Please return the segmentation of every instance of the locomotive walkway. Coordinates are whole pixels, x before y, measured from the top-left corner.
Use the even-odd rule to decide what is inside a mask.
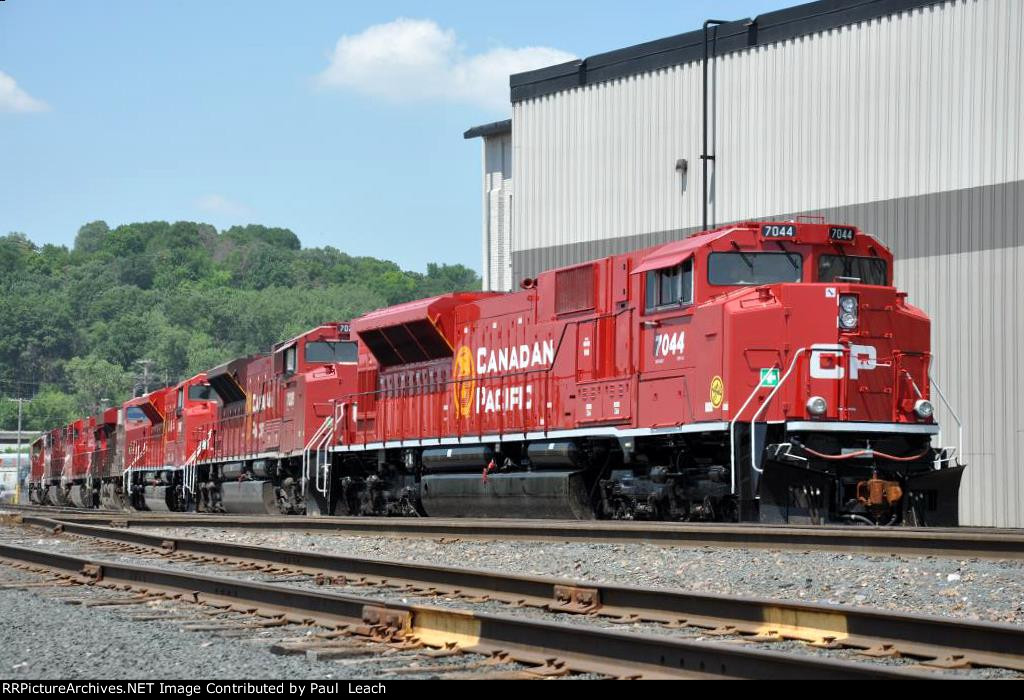
[[[97,583],[178,595],[185,591],[195,600],[274,615],[297,615],[352,634],[400,644],[487,654],[529,665],[538,673],[585,672],[622,677],[673,677],[716,676],[762,678],[890,678],[933,677],[937,669],[996,668],[1024,672],[1024,627],[839,606],[696,594],[367,559],[249,546],[217,541],[169,538],[123,529],[28,515],[20,523],[103,544],[117,551],[192,563],[229,565],[286,576],[308,576],[319,586],[304,590],[264,583],[113,563],[106,560],[0,545],[0,558],[76,575],[86,572]],[[455,601],[462,609],[322,592],[321,586],[341,585],[386,588],[403,597]],[[802,651],[794,653],[761,648],[782,642],[795,643]],[[811,650],[853,652],[857,658],[815,655]],[[669,636],[669,630],[700,632],[700,639]],[[556,619],[523,615],[525,609],[557,615]],[[643,632],[608,629],[616,624],[638,626]],[[894,659],[906,660],[912,665],[884,665]],[[472,609],[483,603],[486,611]]]

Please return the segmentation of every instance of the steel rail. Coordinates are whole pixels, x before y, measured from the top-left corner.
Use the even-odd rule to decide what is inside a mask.
[[[181,513],[173,514],[70,511],[16,506],[8,509],[15,513],[52,513],[67,521],[113,524],[125,527],[204,527],[316,531],[339,535],[417,537],[453,537],[484,540],[570,541],[593,543],[642,543],[672,546],[713,546],[932,556],[948,556],[995,559],[1024,559],[1024,531],[977,528],[929,528],[731,524],[626,521],[565,521],[543,520],[274,516]]]
[[[236,609],[301,618],[319,624],[344,627],[357,633],[378,637],[385,631],[393,641],[417,642],[442,648],[455,642],[463,651],[491,654],[503,651],[511,660],[537,664],[562,663],[572,671],[601,673],[622,677],[668,678],[701,677],[850,680],[861,679],[934,679],[934,674],[927,671],[757,649],[745,645],[687,640],[664,635],[628,633],[588,626],[572,625],[527,618],[413,604],[301,589],[282,585],[203,575],[184,571],[143,567],[0,544],[0,558],[89,578],[95,582],[178,595],[198,603],[228,604]]]
[[[940,663],[956,658],[963,663],[1024,671],[1024,627],[1011,625],[847,606],[696,593],[568,580],[549,577],[513,575],[471,569],[379,560],[241,544],[215,540],[171,538],[134,531],[29,516],[22,519],[24,523],[84,537],[151,548],[158,551],[241,562],[255,562],[367,582],[367,578],[394,587],[404,586],[476,597],[547,608],[557,612],[596,614],[627,620],[648,621],[716,630],[734,629],[737,634],[801,641],[870,650],[888,644],[904,655]]]

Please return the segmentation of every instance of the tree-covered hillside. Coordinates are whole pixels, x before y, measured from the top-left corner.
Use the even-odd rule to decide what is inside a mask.
[[[190,222],[147,222],[111,227],[99,220],[80,227],[73,250],[53,245],[38,246],[20,232],[0,237],[0,398],[0,429],[15,427],[17,404],[5,399],[20,396],[34,399],[24,407],[28,428],[41,429],[95,410],[104,400],[117,404],[139,389],[144,366],[148,371],[150,389],[166,381],[172,382],[240,355],[259,351],[322,322],[352,318],[375,308],[458,289],[480,288],[477,273],[461,265],[429,264],[427,274],[405,271],[390,261],[350,256],[332,247],[303,249],[296,235],[288,229],[249,225],[218,232],[212,225]]]

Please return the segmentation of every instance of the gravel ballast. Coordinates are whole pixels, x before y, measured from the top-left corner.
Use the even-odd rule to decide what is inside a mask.
[[[303,657],[272,656],[268,647],[191,633],[169,623],[132,621],[114,610],[67,605],[33,590],[0,589],[0,622],[3,626],[5,642],[0,647],[0,676],[9,679],[170,679],[193,678],[216,679],[272,679],[284,677],[327,677],[333,670],[322,665],[318,674]],[[77,591],[66,589],[64,595],[78,595]]]
[[[421,673],[409,672],[418,667],[441,668],[450,665],[469,678],[481,672],[514,671],[522,668],[514,663],[463,671],[461,667],[484,658],[472,654],[435,659],[425,658],[411,651],[338,660],[317,660],[301,655],[272,654],[271,646],[278,638],[306,638],[319,628],[288,627],[246,631],[243,636],[221,637],[213,633],[192,631],[166,621],[143,621],[130,619],[128,611],[139,613],[139,607],[87,607],[62,603],[60,597],[83,599],[112,596],[107,590],[84,587],[0,589],[0,623],[4,630],[4,643],[0,645],[0,678],[7,680],[276,680],[321,680],[430,679],[450,676],[428,670]],[[34,576],[0,567],[4,581],[39,580]],[[209,618],[193,617],[188,605],[167,612],[183,612],[197,624],[209,623]],[[391,672],[398,668],[407,669],[397,674]]]
[[[201,677],[234,678],[240,673],[232,654],[221,653],[226,642],[234,649],[252,648],[265,659],[258,667],[266,670],[252,678],[310,678],[327,677],[343,663],[346,677],[390,678],[389,669],[417,662],[395,657],[327,663],[327,667],[308,659],[270,655],[268,646],[276,640],[306,634],[310,628],[274,628],[257,632],[258,638],[225,642],[221,637],[180,629],[168,623],[117,618],[117,612],[139,610],[135,607],[85,608],[62,605],[55,597],[105,595],[100,588],[73,587],[62,589],[32,589],[43,600],[35,604],[35,614],[61,623],[40,628],[7,623],[18,643],[0,651],[0,670],[9,659],[11,673],[26,678],[61,678],[61,669],[73,669],[76,675],[93,678],[138,678],[141,670],[160,668],[160,678],[178,678],[183,669],[202,668]],[[206,536],[246,543],[278,547],[299,544],[309,550],[419,561],[467,565],[479,568],[501,556],[511,557],[514,572],[573,576],[565,568],[579,569],[580,560],[555,561],[569,550],[599,551],[590,559],[614,572],[617,557],[634,556],[634,566],[618,573],[616,583],[637,583],[636,563],[655,556],[685,568],[684,554],[694,556],[722,573],[719,555],[761,557],[792,569],[792,562],[780,562],[779,556],[808,557],[812,553],[774,552],[759,550],[692,550],[640,545],[594,545],[562,543],[493,542],[344,537],[198,528],[160,529],[163,535],[177,538]],[[0,539],[19,546],[83,556],[109,562],[193,571],[199,573],[323,590],[311,576],[285,575],[238,569],[230,565],[162,558],[157,552],[124,551],[87,538],[18,528],[0,531]],[[333,592],[383,600],[466,608],[468,602],[458,597],[417,596],[385,587],[341,584],[327,587]],[[605,627],[620,632],[677,636],[705,641],[705,632],[694,628],[673,629],[639,622],[624,626],[589,616],[569,616],[559,622]],[[835,657],[866,663],[914,665],[914,659],[866,659],[849,649],[825,650],[782,641],[759,646],[795,654]],[[473,604],[473,610],[528,617],[552,617],[542,610],[482,602]],[[947,673],[975,678],[1017,678],[1021,675],[997,669],[974,669]],[[934,565],[956,564],[963,573],[960,580],[972,575],[971,565],[988,564],[998,569],[1000,562],[946,560],[938,563],[927,556],[920,561]],[[150,666],[131,658],[114,669],[105,663],[108,657],[125,654],[124,649],[159,660]],[[846,567],[872,566],[886,557],[813,554],[843,558]],[[149,626],[144,644],[130,635],[122,639],[121,626]],[[21,580],[26,574],[2,566],[4,581]],[[402,678],[431,677],[408,668]],[[537,561],[519,556],[524,550],[540,557]],[[110,633],[96,641],[96,626]],[[402,558],[386,552],[404,546]],[[4,595],[18,592],[0,589],[0,606],[5,602]],[[368,551],[352,552],[353,545],[361,543]],[[723,562],[735,567],[744,563],[742,559]],[[48,638],[58,640],[37,653]],[[556,571],[536,570],[538,566],[552,566]],[[441,561],[442,557],[459,557],[457,562]],[[766,560],[746,563],[749,570]],[[646,578],[643,585],[664,584]],[[799,566],[814,566],[814,562],[800,561]],[[762,565],[762,575],[774,578]],[[811,599],[797,591],[798,600]],[[519,549],[510,555],[501,548]],[[737,582],[718,580],[733,587]],[[792,588],[780,583],[782,592]],[[900,561],[905,569],[911,562]]]
[[[688,548],[641,544],[610,544],[563,542],[495,541],[336,535],[209,528],[137,528],[142,531],[180,538],[206,539],[349,556],[490,570],[507,573],[547,576],[657,588],[671,588],[698,592],[844,604],[1024,625],[1024,562],[1013,560],[834,553],[829,552],[730,548]]]

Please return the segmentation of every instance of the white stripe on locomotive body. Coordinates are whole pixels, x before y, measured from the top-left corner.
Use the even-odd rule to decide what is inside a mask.
[[[697,423],[669,428],[651,428],[619,429],[612,427],[564,430],[543,432],[509,433],[492,435],[455,437],[415,440],[404,440],[332,446],[331,452],[359,452],[383,449],[491,443],[526,442],[582,437],[646,437],[681,434],[724,432],[728,430],[728,421]],[[811,430],[823,432],[858,432],[904,434],[936,434],[940,431],[937,425],[919,425],[892,423],[866,423],[791,421],[785,425],[790,432]]]
[[[668,428],[650,428],[618,429],[613,427],[578,429],[543,432],[507,433],[495,435],[417,439],[332,446],[330,452],[359,452],[383,449],[453,445],[541,441],[551,439],[598,437],[647,437],[682,434],[723,432],[728,431],[728,421],[698,423]],[[785,423],[788,432],[814,431],[819,432],[833,432],[934,435],[939,433],[939,426],[932,424],[873,423],[831,421],[790,421]],[[197,464],[210,465],[264,459],[279,459],[301,456],[302,450],[287,453],[267,452],[224,459],[198,460]],[[166,465],[155,467],[135,467],[128,471],[135,472],[177,470],[181,466]]]
[[[786,423],[787,431],[793,432],[802,431],[831,432],[878,433],[934,435],[939,433],[941,428],[936,424],[917,424],[854,422],[835,421],[829,422],[803,421],[790,421]]]

